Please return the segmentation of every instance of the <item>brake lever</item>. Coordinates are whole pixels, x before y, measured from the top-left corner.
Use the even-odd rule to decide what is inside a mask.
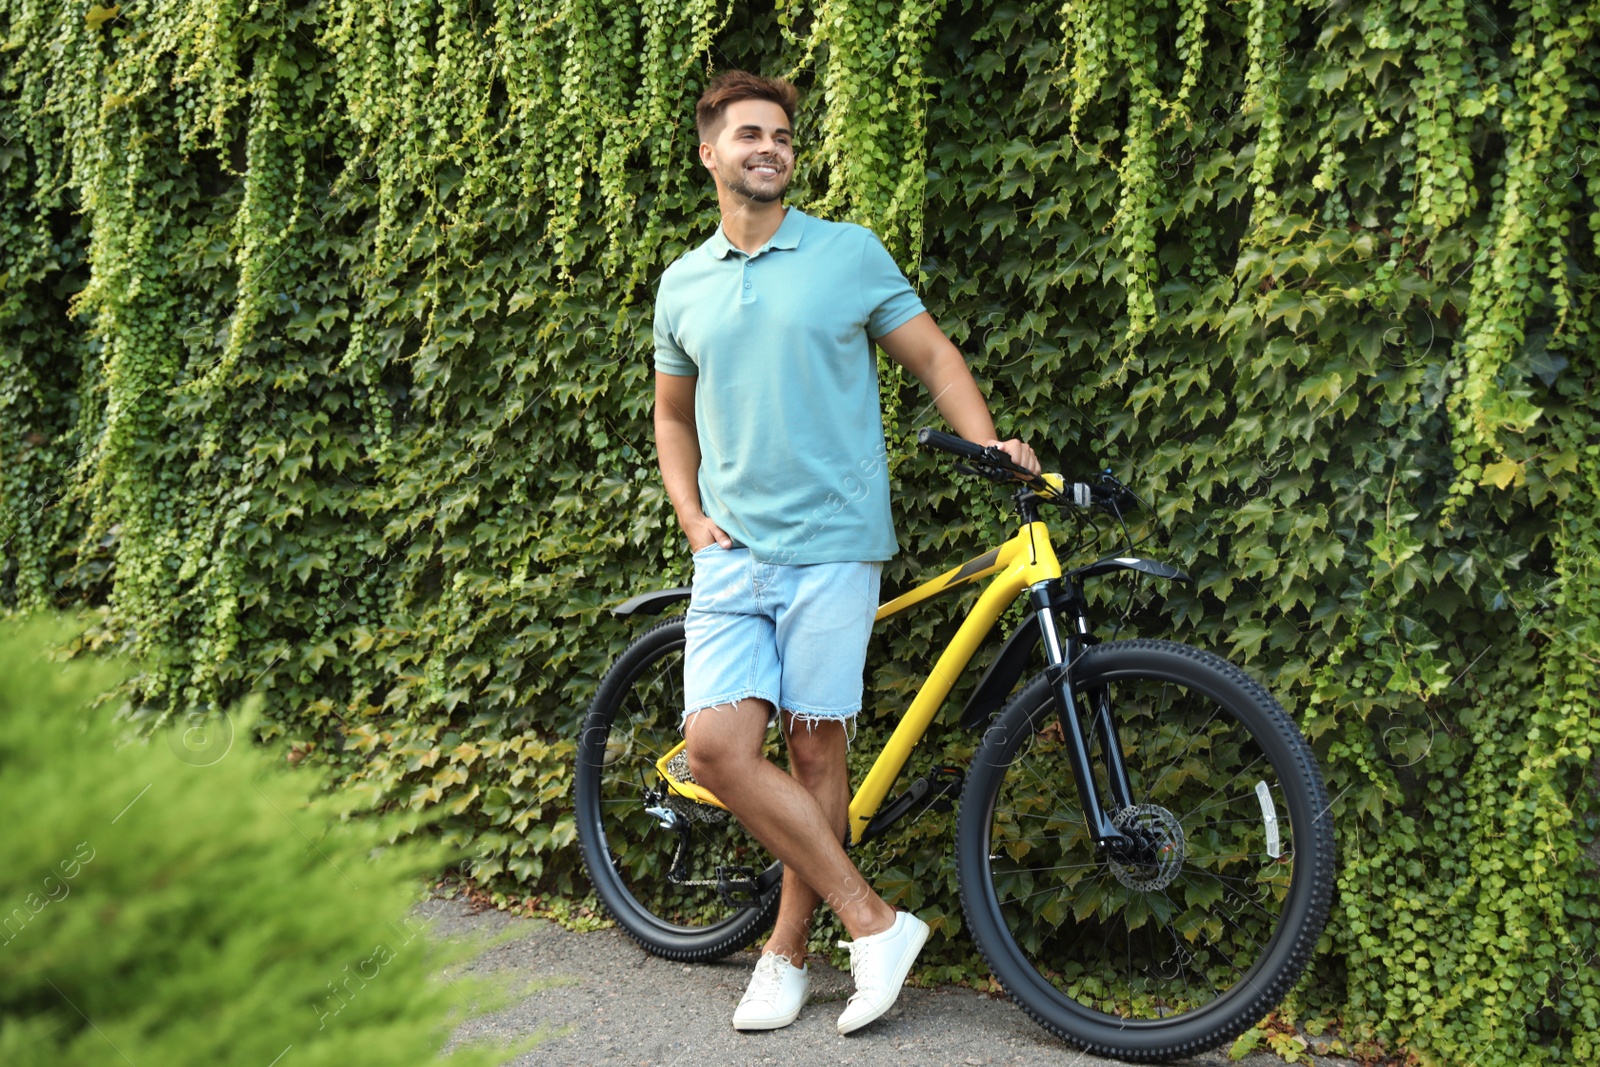
[[[959,472],[978,477],[997,483],[1008,483],[1016,480],[1009,472],[993,467],[976,467],[958,462],[952,464],[953,468]]]
[[[1109,471],[1104,471],[1100,477],[1099,492],[1101,499],[1096,501],[1099,508],[1113,515],[1120,521],[1131,511],[1135,509],[1143,503],[1136,493],[1115,478]]]
[[[998,474],[1002,475],[1004,480],[1029,485],[1040,483],[1040,475],[1031,472],[1017,463],[1002,449],[996,446],[988,446],[985,451],[985,456],[994,466]]]

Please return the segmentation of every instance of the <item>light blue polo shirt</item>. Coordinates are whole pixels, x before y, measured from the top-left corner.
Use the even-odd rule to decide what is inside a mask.
[[[898,550],[891,512],[876,363],[870,339],[890,332],[925,310],[905,277],[876,236],[861,226],[810,218],[791,206],[777,232],[749,256],[729,243],[720,226],[711,238],[670,265],[659,283],[654,322],[655,367],[668,375],[696,376],[695,413],[701,457],[698,480],[702,509],[759,561],[789,564],[888,560]]]

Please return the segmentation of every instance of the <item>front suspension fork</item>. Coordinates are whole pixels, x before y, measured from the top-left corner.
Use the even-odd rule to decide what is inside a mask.
[[[1060,599],[1053,582],[1042,582],[1030,588],[1030,602],[1038,618],[1046,662],[1046,670],[1080,801],[1091,836],[1100,850],[1123,854],[1135,844],[1113,824],[1096,791],[1088,739],[1084,734],[1070,679],[1071,660],[1081,653],[1089,634],[1087,618],[1080,610],[1074,621],[1076,631],[1064,641],[1056,626],[1055,608]],[[1103,688],[1092,694],[1094,730],[1100,736],[1109,790],[1116,811],[1133,805],[1131,784],[1112,713],[1108,693]],[[1082,595],[1069,588],[1066,603],[1079,603]]]

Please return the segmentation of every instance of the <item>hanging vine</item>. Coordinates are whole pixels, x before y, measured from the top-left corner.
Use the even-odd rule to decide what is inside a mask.
[[[820,75],[825,104],[814,154],[829,167],[830,182],[825,196],[813,207],[824,215],[843,213],[873,230],[901,262],[915,265],[921,257],[922,235],[921,209],[927,159],[924,121],[928,80],[924,70],[927,52],[945,0],[923,0],[891,6],[822,0],[815,13],[808,54],[825,45],[829,55]]]
[[[1473,119],[1482,115],[1488,106],[1469,62],[1470,35],[1465,0],[1448,0],[1419,6],[1417,14],[1423,25],[1415,38],[1418,98],[1416,185],[1414,198],[1416,222],[1437,232],[1462,221],[1474,206],[1475,174],[1469,138]]]
[[[1475,271],[1459,384],[1450,398],[1460,447],[1456,494],[1469,493],[1474,485],[1520,482],[1526,477],[1524,460],[1504,453],[1511,441],[1526,434],[1542,414],[1525,391],[1502,381],[1500,376],[1526,339],[1529,308],[1549,304],[1555,313],[1553,328],[1558,335],[1566,331],[1571,298],[1560,234],[1569,222],[1574,185],[1570,180],[1548,183],[1556,159],[1569,155],[1575,131],[1564,131],[1574,87],[1570,65],[1586,50],[1594,30],[1594,11],[1569,12],[1534,3],[1521,14],[1512,53],[1521,58],[1510,84],[1503,123],[1508,139],[1505,164],[1491,210],[1482,271]]]
[[[1113,5],[1109,18],[1109,34],[1114,55],[1127,73],[1129,85],[1128,124],[1124,136],[1119,170],[1120,200],[1111,225],[1125,263],[1128,326],[1125,337],[1134,343],[1153,326],[1156,313],[1154,291],[1156,276],[1156,224],[1153,214],[1159,155],[1155,145],[1155,125],[1162,100],[1156,85],[1156,48],[1151,31],[1155,21],[1154,10],[1146,11],[1135,5]]]
[[[1243,109],[1259,113],[1258,130],[1250,176],[1253,196],[1253,221],[1258,228],[1269,222],[1278,205],[1278,196],[1274,176],[1282,146],[1282,100],[1280,79],[1284,66],[1279,60],[1284,51],[1283,32],[1287,5],[1281,0],[1251,0],[1247,33],[1249,64],[1245,77]]]

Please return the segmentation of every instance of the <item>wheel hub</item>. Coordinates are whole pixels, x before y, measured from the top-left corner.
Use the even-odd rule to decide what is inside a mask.
[[[1124,886],[1140,891],[1159,891],[1169,885],[1181,871],[1186,852],[1185,838],[1177,817],[1167,809],[1154,804],[1143,804],[1117,810],[1112,816],[1111,822],[1130,842],[1124,848],[1106,853],[1107,866]]]

